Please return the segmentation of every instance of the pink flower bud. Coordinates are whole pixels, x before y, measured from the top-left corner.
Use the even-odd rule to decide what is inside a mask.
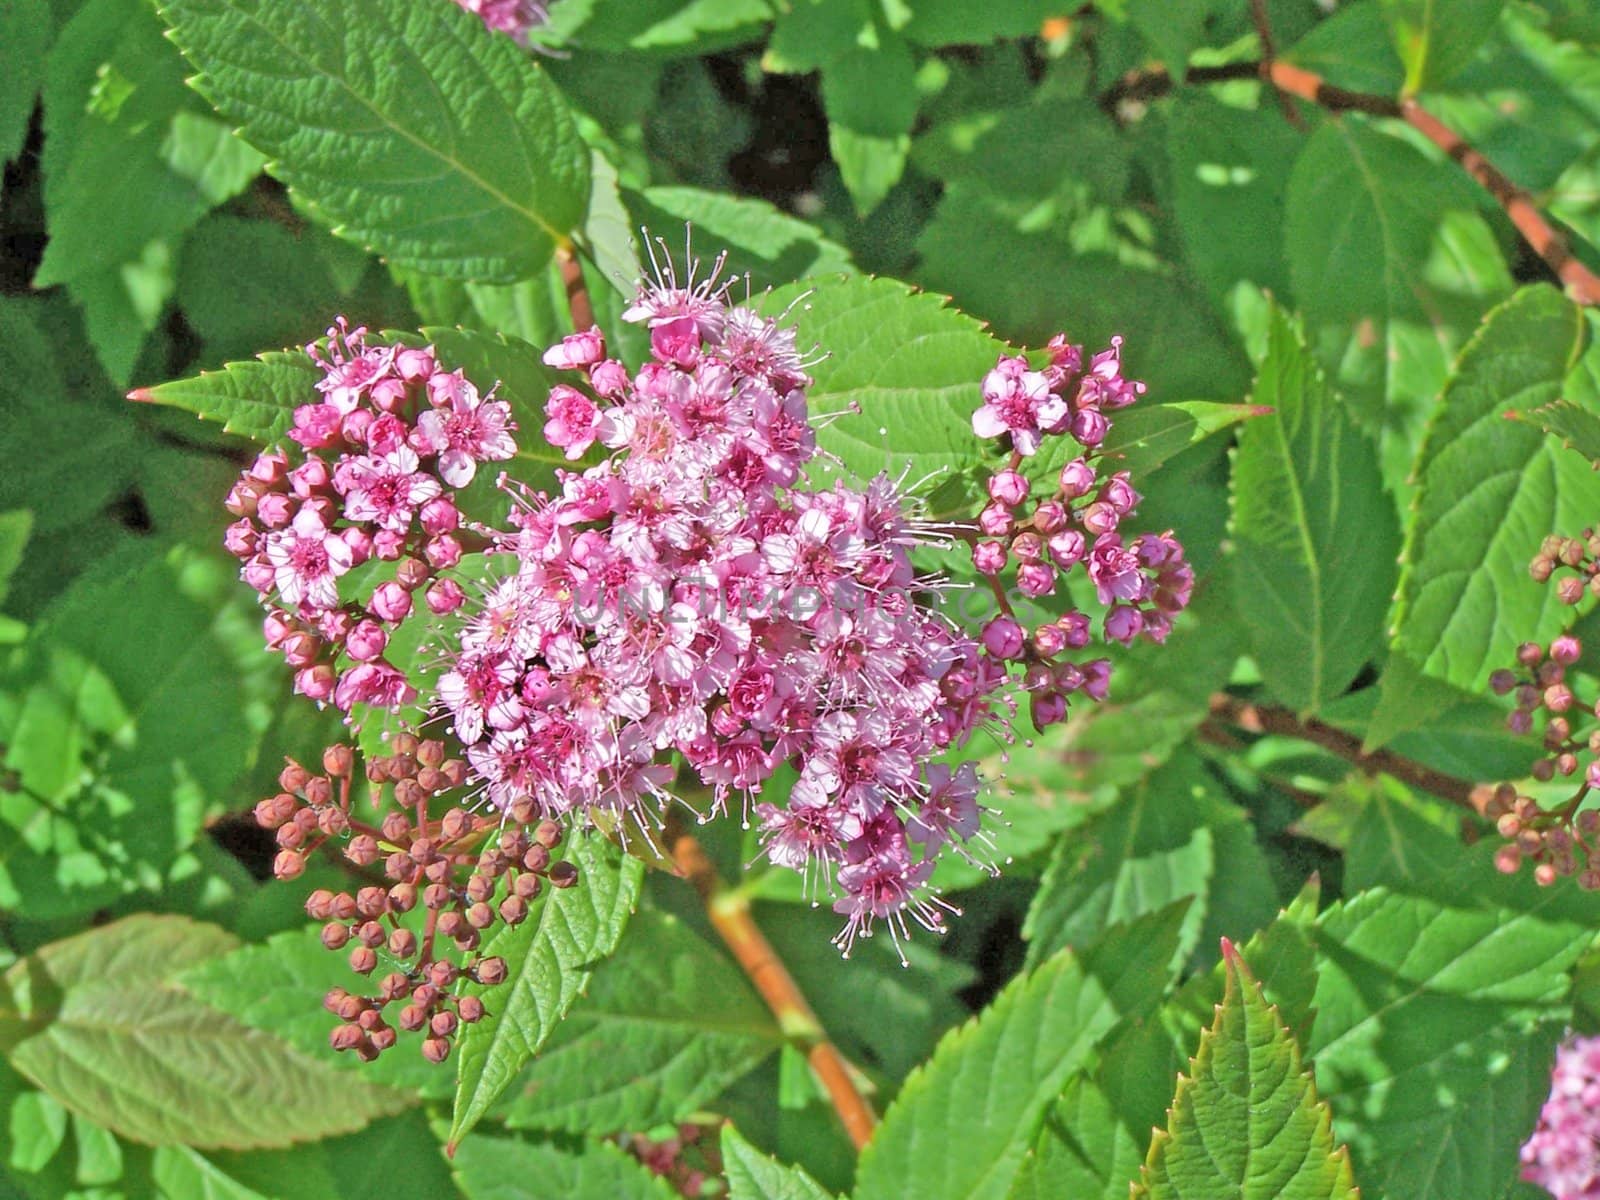
[[[259,532],[249,520],[240,520],[229,525],[226,530],[223,543],[226,550],[235,557],[243,559],[251,557],[256,551],[259,540]]]
[[[1117,529],[1120,519],[1119,511],[1109,503],[1102,501],[1095,501],[1087,506],[1080,515],[1081,524],[1090,535],[1098,536],[1113,532]]]
[[[264,595],[272,591],[276,583],[276,573],[272,565],[260,557],[246,564],[241,571],[241,576],[247,584]]]
[[[257,504],[257,518],[266,528],[274,530],[287,527],[294,517],[294,503],[286,493],[272,492],[261,496]]]
[[[368,662],[381,656],[387,646],[388,636],[382,626],[371,620],[359,622],[351,631],[345,644],[346,651],[351,658],[359,662]]]
[[[316,492],[329,486],[330,476],[326,463],[319,457],[312,456],[288,474],[288,480],[295,495],[307,499]]]
[[[1065,571],[1083,559],[1087,551],[1087,542],[1083,533],[1075,529],[1065,529],[1049,537],[1047,544],[1051,560]]]
[[[1524,642],[1519,645],[1516,654],[1517,660],[1522,666],[1535,667],[1543,660],[1543,649],[1535,642]]]
[[[1501,669],[1493,672],[1489,678],[1489,685],[1494,694],[1503,696],[1509,693],[1516,685],[1516,677],[1510,670]]]
[[[604,338],[597,326],[591,326],[589,330],[568,335],[558,344],[549,348],[542,357],[546,365],[559,369],[575,369],[599,363],[605,356]]]
[[[425,601],[430,611],[436,615],[445,615],[458,609],[465,602],[465,595],[460,587],[454,581],[446,579],[435,582],[425,593]]]
[[[1108,612],[1105,619],[1105,637],[1128,646],[1143,628],[1143,617],[1139,609],[1130,606],[1115,605]]]
[[[263,637],[267,648],[277,649],[287,637],[296,630],[296,626],[290,621],[285,613],[275,610],[268,613],[263,622]]]
[[[1068,520],[1067,508],[1053,500],[1040,503],[1035,510],[1032,519],[1033,526],[1038,532],[1047,536],[1055,534],[1066,527]]]
[[[331,644],[342,644],[348,637],[355,623],[351,615],[342,608],[325,612],[317,619],[316,628],[323,640]]]
[[[1024,630],[1012,617],[1002,615],[991,620],[984,628],[982,636],[984,644],[989,653],[998,659],[1009,660],[1017,658],[1021,655],[1024,645]]]
[[[403,348],[395,355],[395,366],[401,378],[407,382],[416,382],[432,375],[437,370],[437,363],[432,347],[421,349]]]
[[[1085,678],[1083,689],[1095,701],[1105,701],[1109,691],[1111,668],[1110,660],[1098,659],[1082,665]]]
[[[457,565],[461,560],[463,553],[462,548],[458,540],[450,534],[446,533],[430,539],[424,547],[425,556],[429,564],[437,570],[449,569]]]
[[[301,631],[288,634],[282,641],[279,648],[290,666],[305,667],[315,662],[321,652],[322,646],[319,640],[308,632]]]
[[[590,372],[590,384],[597,394],[606,398],[612,398],[622,395],[629,385],[629,377],[625,366],[617,360],[606,360],[595,365]]]
[[[1069,462],[1062,468],[1059,479],[1060,490],[1069,499],[1076,499],[1086,495],[1093,489],[1096,477],[1094,470],[1084,458],[1078,458]]]
[[[372,552],[380,561],[394,561],[400,558],[405,548],[405,536],[392,530],[380,529],[372,537]]]
[[[1050,594],[1055,588],[1055,572],[1050,566],[1039,562],[1021,564],[1017,573],[1018,588],[1026,595],[1036,598]]]
[[[1087,448],[1095,448],[1102,443],[1109,429],[1109,421],[1100,411],[1092,409],[1079,410],[1072,418],[1070,429],[1074,438]]]
[[[1575,637],[1569,634],[1555,638],[1550,647],[1550,657],[1556,662],[1563,665],[1570,665],[1576,662],[1581,654],[1581,642]]]
[[[440,496],[424,503],[419,512],[420,523],[424,533],[433,536],[451,532],[458,527],[460,516],[453,500],[446,496]]]
[[[1088,645],[1091,638],[1089,617],[1084,612],[1072,611],[1059,618],[1056,624],[1062,629],[1068,648],[1080,649]]]
[[[224,506],[229,513],[237,517],[246,518],[253,517],[256,511],[258,498],[262,491],[262,486],[245,476],[234,483],[224,501]]]
[[[1036,728],[1041,729],[1060,723],[1065,720],[1068,709],[1067,699],[1058,693],[1050,692],[1030,696],[1030,715]]]
[[[988,493],[993,500],[1008,507],[1013,508],[1021,504],[1028,495],[1030,488],[1029,481],[1018,472],[1011,470],[1004,470],[990,477],[987,485]]]
[[[390,581],[380,584],[375,590],[368,606],[369,611],[380,620],[393,624],[403,621],[411,612],[412,602],[409,592],[398,583]]]
[[[345,440],[353,445],[362,446],[366,444],[368,432],[377,415],[369,409],[361,408],[346,415],[342,423],[341,432]]]
[[[1044,543],[1037,533],[1025,532],[1017,536],[1012,540],[1010,548],[1012,554],[1019,562],[1032,563],[1041,561],[1044,556]]]
[[[697,322],[691,316],[682,316],[666,320],[651,329],[651,343],[652,355],[660,362],[678,367],[685,370],[692,370],[699,361],[701,346],[701,340]]]
[[[408,399],[408,391],[405,381],[394,377],[388,377],[377,382],[371,388],[370,397],[375,407],[387,414],[394,414],[403,409]]]
[[[338,535],[349,551],[352,566],[358,566],[372,557],[374,545],[371,535],[362,526],[350,526],[341,531]]]
[[[1047,623],[1038,627],[1033,636],[1033,644],[1037,653],[1046,658],[1054,657],[1065,648],[1066,642],[1063,630],[1056,623]]]
[[[1005,506],[999,503],[990,503],[978,515],[978,525],[981,532],[987,537],[1003,537],[1009,532],[1012,520],[1011,514]]]
[[[314,701],[325,701],[332,695],[337,678],[337,674],[332,666],[324,662],[304,669],[296,673],[294,683],[294,690]]]
[[[258,455],[246,473],[248,478],[263,485],[273,486],[283,479],[287,470],[287,457],[282,450],[269,450]]]
[[[988,575],[997,575],[1004,567],[1007,560],[1007,551],[1002,543],[994,541],[983,541],[973,547],[973,566],[981,573]]]
[[[289,432],[289,437],[307,449],[317,449],[332,446],[340,439],[344,414],[332,403],[318,403],[299,406],[295,409],[292,428]]]
[[[1136,507],[1142,497],[1133,489],[1127,472],[1118,472],[1101,488],[1100,499],[1111,506],[1120,515],[1126,515]]]

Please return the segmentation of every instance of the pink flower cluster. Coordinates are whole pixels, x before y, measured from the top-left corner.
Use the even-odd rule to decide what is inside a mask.
[[[1549,1096],[1541,1111],[1538,1124],[1521,1151],[1521,1179],[1539,1185],[1557,1200],[1593,1200],[1600,1197],[1600,1037],[1575,1037],[1558,1049]]]
[[[548,400],[546,438],[575,459],[597,442],[611,452],[601,464],[562,477],[559,495],[526,495],[498,549],[509,567],[465,622],[453,666],[440,680],[440,694],[489,801],[502,807],[529,795],[543,817],[604,811],[648,838],[671,801],[675,752],[710,791],[714,813],[735,793],[756,816],[770,861],[838,885],[842,949],[884,919],[897,939],[906,933],[905,913],[934,930],[944,918],[927,882],[940,853],[979,836],[978,780],[972,763],[952,769],[934,760],[999,711],[994,696],[1005,669],[915,598],[910,551],[919,534],[887,478],[863,488],[806,486],[802,472],[816,451],[794,332],[750,309],[732,306],[714,274],[700,286],[649,285],[626,315],[650,328],[651,358],[635,373],[608,357],[598,329],[570,336],[546,355],[547,364],[584,373],[578,385],[556,387]],[[754,800],[786,762],[798,773],[787,800]]]
[[[1144,385],[1121,376],[1120,337],[1083,367],[1083,349],[1058,335],[1047,344],[1048,365],[1033,371],[1024,357],[1002,356],[982,384],[983,403],[972,419],[978,436],[1007,438],[1011,452],[1009,465],[986,481],[990,501],[979,515],[972,551],[975,568],[992,579],[1005,611],[984,628],[984,644],[994,657],[1019,664],[1035,724],[1041,728],[1065,719],[1070,696],[1080,692],[1097,701],[1108,695],[1110,664],[1104,657],[1076,662],[1062,655],[1088,647],[1092,634],[1090,616],[1075,609],[1028,632],[1013,614],[999,583],[1002,572],[1014,567],[1017,589],[1030,600],[1051,596],[1077,567],[1086,573],[1104,610],[1100,633],[1105,641],[1128,645],[1139,636],[1164,642],[1174,616],[1190,602],[1195,576],[1172,532],[1124,537],[1119,526],[1141,501],[1126,472],[1104,473],[1099,464],[1100,448],[1111,426],[1106,414],[1131,404],[1144,392]],[[1060,468],[1054,489],[1039,497],[1022,469],[1048,436],[1071,436],[1083,452]]]
[[[491,31],[507,34],[525,45],[530,30],[544,24],[548,18],[548,5],[537,0],[454,0],[460,7],[479,16]]]
[[[384,657],[392,631],[413,612],[413,595],[421,589],[427,609],[438,616],[457,609],[466,597],[457,583],[438,574],[457,565],[468,539],[450,491],[470,483],[480,462],[509,459],[515,451],[509,405],[482,395],[461,373],[441,368],[432,350],[368,344],[365,329],[349,330],[342,321],[329,332],[327,349],[306,348],[324,374],[317,386],[322,400],[296,408],[290,435],[298,452],[275,448],[259,455],[230,492],[225,505],[238,519],[226,530],[225,547],[243,561],[242,576],[260,593],[267,610],[265,641],[296,668],[295,690],[348,712],[355,703],[394,707],[415,698],[405,675]],[[345,576],[371,559],[394,565],[362,601]]]

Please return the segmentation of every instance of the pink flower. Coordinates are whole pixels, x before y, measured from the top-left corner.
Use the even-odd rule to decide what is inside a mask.
[[[1044,373],[1028,370],[1025,359],[1002,357],[996,367],[984,379],[982,389],[984,403],[972,417],[973,430],[979,437],[990,438],[1010,434],[1014,451],[1024,456],[1031,456],[1040,448],[1042,432],[1054,432],[1068,418],[1070,411],[1065,402],[1050,390],[1050,382]]]
[[[451,376],[434,376],[429,380],[430,399],[437,406],[420,413],[412,442],[422,453],[438,454],[438,474],[450,487],[463,488],[473,479],[479,462],[509,460],[517,451],[511,432],[515,427],[508,404],[502,401],[481,400],[476,388],[457,373]]]
[[[419,506],[441,495],[442,487],[437,479],[421,471],[418,456],[408,446],[401,444],[382,456],[368,456],[348,460],[336,471],[335,484],[345,495],[344,514],[348,520],[399,533],[407,532]]]
[[[604,423],[602,415],[596,405],[576,389],[561,384],[552,389],[545,408],[548,419],[543,430],[546,440],[552,445],[563,450],[569,460],[579,459],[601,434]]]
[[[337,579],[351,568],[350,551],[342,540],[330,532],[320,515],[311,507],[304,507],[297,513],[288,529],[268,536],[265,551],[267,560],[274,569],[274,584],[286,604],[307,606],[312,609],[332,609],[339,603]]]
[[[568,335],[558,344],[545,351],[543,361],[546,365],[559,369],[571,369],[591,367],[605,359],[605,347],[603,334],[597,326],[591,326],[589,330]]]

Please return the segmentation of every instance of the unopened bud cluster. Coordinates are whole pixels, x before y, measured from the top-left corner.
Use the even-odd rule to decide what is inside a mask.
[[[1163,643],[1174,618],[1190,601],[1195,576],[1172,532],[1125,537],[1119,527],[1141,501],[1127,472],[1104,472],[1099,450],[1111,426],[1109,413],[1135,402],[1145,386],[1121,376],[1120,337],[1084,365],[1083,349],[1059,335],[1048,344],[1048,364],[1033,371],[1025,358],[1004,356],[982,382],[983,404],[972,419],[978,435],[1005,439],[1012,454],[1008,466],[987,479],[989,502],[979,515],[971,553],[976,569],[997,582],[1009,570],[1022,594],[1035,600],[1054,594],[1079,567],[1093,583],[1103,613],[1099,633],[1106,643],[1131,644],[1138,636]],[[991,656],[1018,666],[1036,727],[1042,728],[1065,719],[1070,697],[1080,692],[1098,702],[1109,693],[1110,662],[1103,657],[1076,661],[1067,655],[1086,649],[1093,638],[1091,616],[1075,608],[1031,630],[1026,630],[1009,610],[989,623],[982,639]],[[1060,470],[1053,489],[1038,494],[1020,468],[1052,436],[1071,437],[1083,451]]]
[[[1552,584],[1560,601],[1569,606],[1578,604],[1586,595],[1600,596],[1600,533],[1587,527],[1577,539],[1554,534],[1546,537],[1529,565],[1530,576],[1539,584]]]
[[[350,864],[373,871],[373,883],[352,892],[313,891],[304,905],[308,916],[323,923],[321,941],[332,952],[346,954],[353,973],[378,981],[375,989],[361,994],[335,987],[323,1003],[342,1022],[330,1033],[330,1045],[369,1060],[396,1043],[398,1031],[422,1034],[421,1053],[432,1062],[444,1061],[458,1029],[483,1017],[483,1000],[460,990],[465,982],[493,987],[506,978],[506,963],[480,949],[497,925],[518,926],[546,886],[567,887],[578,881],[576,868],[551,856],[564,837],[559,825],[537,820],[529,800],[489,819],[438,800],[467,782],[467,766],[462,760],[447,758],[444,743],[403,734],[393,739],[390,755],[368,758],[364,772],[375,809],[389,808],[376,827],[351,817],[355,756],[348,746],[336,745],[324,752],[322,775],[291,761],[278,778],[282,791],[260,802],[254,812],[259,825],[275,831],[280,850],[273,866],[280,879],[300,875],[307,853],[333,838]]]
[[[508,459],[515,451],[509,405],[482,395],[459,371],[445,371],[431,349],[368,343],[366,329],[348,329],[343,322],[328,331],[328,348],[308,347],[306,351],[323,372],[320,401],[297,407],[289,435],[297,450],[275,448],[261,454],[230,491],[225,506],[239,519],[226,530],[225,547],[243,561],[242,575],[260,594],[267,609],[264,639],[296,669],[295,690],[319,702],[330,701],[347,713],[357,703],[392,708],[415,698],[407,676],[384,656],[394,630],[422,606],[437,616],[456,610],[466,597],[457,582],[440,574],[456,567],[475,536],[465,531],[451,492],[470,483],[480,462]],[[369,559],[394,565],[370,593],[357,597],[346,576]]]
[[[690,1200],[722,1194],[723,1165],[716,1136],[707,1136],[711,1131],[707,1126],[686,1122],[670,1130],[665,1128],[644,1133],[623,1134],[617,1138],[619,1145],[654,1175],[662,1179],[678,1194]]]
[[[1531,641],[1517,648],[1518,670],[1500,669],[1490,677],[1490,688],[1498,695],[1513,695],[1516,706],[1507,719],[1508,728],[1521,735],[1533,732],[1537,715],[1544,714],[1542,736],[1543,755],[1534,762],[1530,773],[1540,782],[1571,778],[1578,786],[1571,798],[1555,808],[1546,808],[1508,783],[1499,785],[1483,809],[1508,843],[1495,855],[1498,869],[1512,874],[1525,863],[1533,863],[1536,882],[1547,886],[1560,877],[1575,875],[1581,888],[1600,889],[1600,861],[1592,861],[1600,828],[1600,810],[1579,808],[1591,788],[1600,787],[1600,726],[1589,718],[1600,717],[1600,702],[1582,701],[1573,689],[1570,670],[1583,653],[1580,640],[1569,634],[1555,638],[1547,649]]]

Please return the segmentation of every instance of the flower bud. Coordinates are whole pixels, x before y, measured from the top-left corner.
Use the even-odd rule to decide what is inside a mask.
[[[996,575],[1004,568],[1007,558],[1006,548],[1002,543],[995,541],[983,541],[974,546],[972,554],[975,569],[986,575]]]
[[[396,570],[396,580],[403,589],[413,591],[427,583],[432,577],[432,571],[422,562],[414,558],[408,557],[400,561]]]
[[[348,927],[338,922],[328,922],[321,931],[321,941],[325,948],[332,951],[336,951],[343,948],[349,941],[350,932]]]
[[[1059,486],[1062,493],[1069,499],[1076,499],[1086,495],[1093,489],[1096,477],[1093,469],[1084,458],[1078,458],[1069,462],[1062,468],[1059,478]]]
[[[1047,536],[1055,534],[1066,527],[1068,520],[1068,514],[1066,508],[1058,502],[1052,500],[1041,502],[1036,508],[1032,517],[1033,527],[1040,533]]]
[[[445,615],[456,610],[464,603],[466,598],[464,592],[453,580],[443,579],[436,582],[425,591],[425,601],[430,611],[435,615]]]
[[[1564,666],[1571,665],[1577,661],[1581,654],[1581,643],[1578,638],[1568,634],[1557,637],[1552,643],[1550,649],[1550,659]]]
[[[1064,571],[1082,560],[1087,551],[1087,543],[1083,533],[1075,529],[1068,528],[1053,534],[1046,543],[1052,561]]]
[[[349,961],[350,967],[355,973],[364,975],[369,973],[377,966],[377,959],[375,951],[371,948],[366,946],[359,946],[351,951]]]
[[[370,612],[380,620],[393,624],[402,621],[409,615],[412,605],[411,597],[405,588],[394,582],[386,582],[376,587],[368,607]]]
[[[424,552],[428,563],[436,570],[445,570],[457,566],[463,555],[461,544],[454,536],[448,533],[444,533],[430,539],[425,545]]]
[[[1017,573],[1018,587],[1025,595],[1036,598],[1050,594],[1055,588],[1055,572],[1050,566],[1039,562],[1021,564]]]
[[[388,636],[383,627],[374,621],[368,620],[358,623],[351,632],[345,648],[350,657],[357,662],[370,662],[380,657],[388,645]]]
[[[977,521],[980,532],[989,537],[1004,537],[1010,530],[1013,516],[1002,504],[991,503],[980,512]]]
[[[281,880],[289,880],[297,877],[304,871],[304,857],[296,851],[291,849],[283,849],[278,852],[273,861],[274,876]]]
[[[443,1063],[448,1057],[450,1045],[447,1040],[437,1037],[431,1037],[424,1040],[422,1044],[422,1055],[426,1060],[435,1064]]]
[[[1004,660],[1011,660],[1020,657],[1025,643],[1025,634],[1020,624],[1011,617],[1002,615],[991,620],[983,629],[982,640],[989,653],[995,657]]]
[[[505,960],[496,956],[485,959],[478,963],[475,969],[475,974],[478,982],[487,986],[494,986],[504,981],[507,975]]]
[[[1013,470],[1004,470],[990,477],[987,484],[988,493],[994,501],[1009,508],[1015,508],[1025,500],[1029,493],[1030,488],[1029,481],[1019,473]]]

